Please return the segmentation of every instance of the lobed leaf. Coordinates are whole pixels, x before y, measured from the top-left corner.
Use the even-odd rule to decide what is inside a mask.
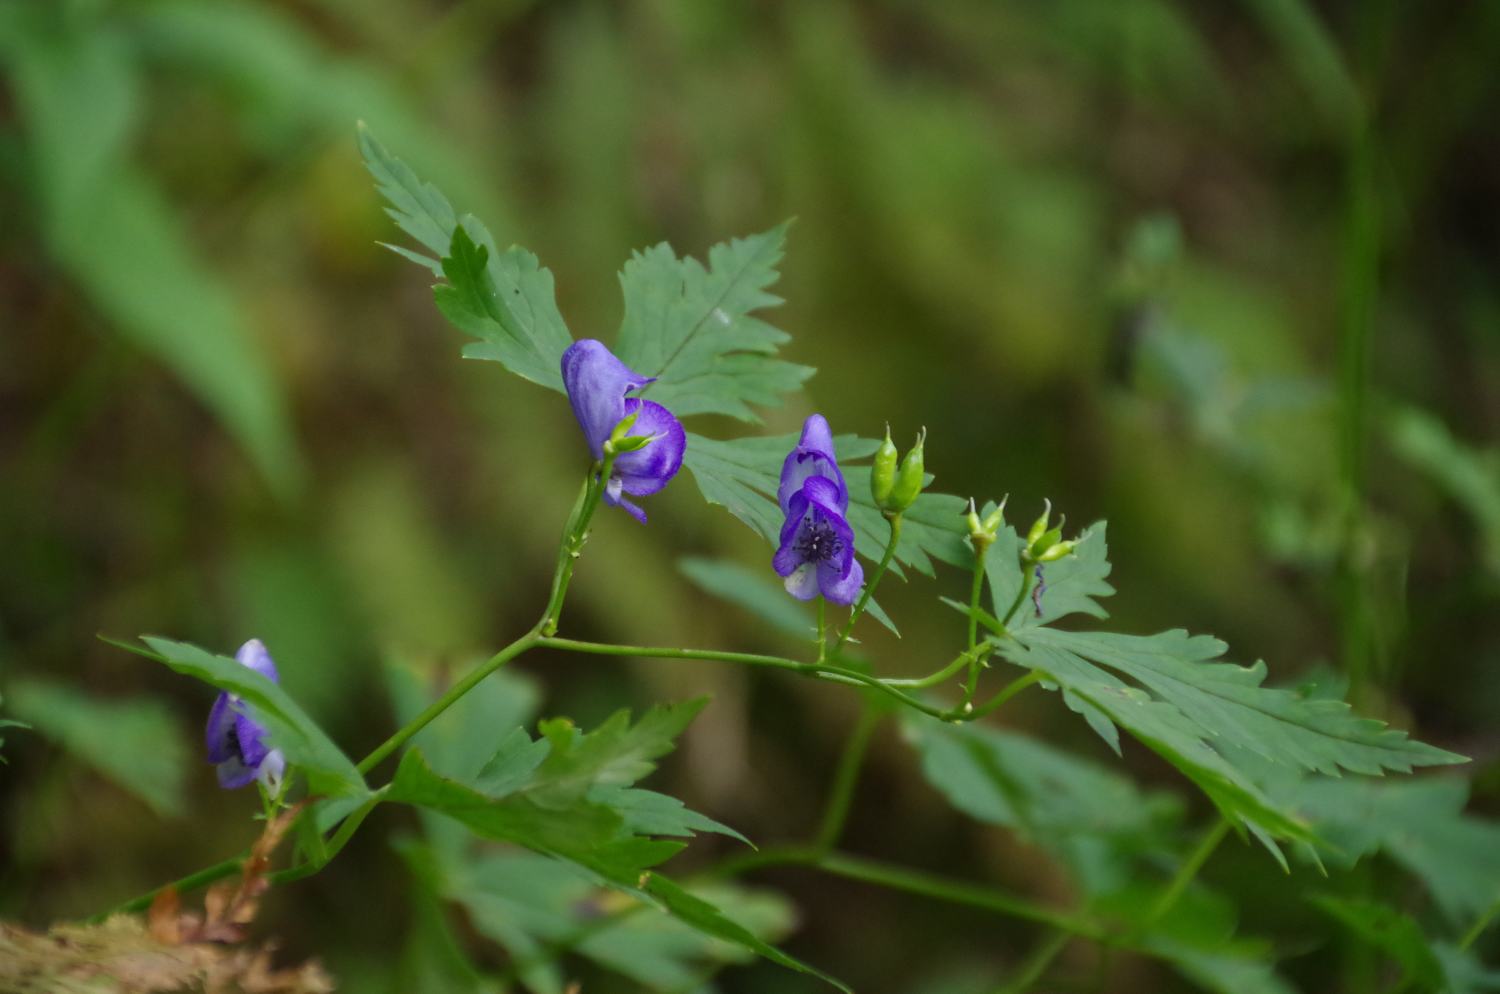
[[[562,392],[560,358],[573,339],[556,305],[553,276],[532,253],[515,246],[501,253],[484,225],[471,215],[458,216],[442,192],[419,178],[361,127],[358,138],[367,166],[389,206],[387,212],[401,228],[432,252],[436,258],[398,249],[399,253],[425,266],[448,281],[433,288],[438,309],[455,327],[480,340],[464,348],[464,357],[498,361],[510,371],[540,385]]]
[[[1402,968],[1403,980],[1413,981],[1430,990],[1448,990],[1444,967],[1417,922],[1404,912],[1374,900],[1342,898],[1330,895],[1321,895],[1308,898],[1312,904],[1347,928],[1351,933],[1390,956]]]
[[[1157,700],[1173,706],[1197,725],[1201,736],[1245,748],[1273,762],[1336,776],[1341,770],[1377,775],[1388,769],[1408,773],[1414,767],[1466,762],[1465,758],[1415,740],[1377,720],[1359,716],[1343,701],[1305,697],[1291,690],[1262,686],[1267,671],[1263,661],[1247,667],[1216,661],[1228,647],[1216,639],[1175,630],[1147,637],[1105,633],[1080,633],[1038,629],[1020,636],[1030,646],[1046,646],[1126,675],[1149,692]]]
[[[798,389],[814,370],[775,357],[778,350],[791,337],[751,314],[782,303],[766,289],[778,279],[777,265],[781,259],[787,223],[766,232],[719,244],[710,249],[708,267],[691,258],[678,258],[666,243],[635,252],[619,274],[624,300],[624,315],[615,350],[622,361],[643,374],[658,377],[640,393],[671,409],[679,418],[706,413],[724,414],[748,422],[759,422],[750,405],[777,406],[784,394]]]
[[[1116,591],[1106,580],[1112,569],[1107,557],[1106,523],[1101,521],[1079,532],[1075,552],[1062,560],[1040,565],[1045,589],[1040,599],[1041,611],[1039,615],[1032,600],[1019,605],[1007,624],[1010,629],[1018,631],[1049,624],[1073,614],[1086,614],[1100,619],[1108,617],[1108,612],[1098,604],[1098,598],[1109,597]],[[990,588],[995,618],[1005,619],[1022,587],[1023,577],[1020,562],[1022,542],[1015,529],[1007,525],[986,552],[986,575]]]

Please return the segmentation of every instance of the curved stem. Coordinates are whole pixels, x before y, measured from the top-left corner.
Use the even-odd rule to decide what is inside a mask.
[[[987,653],[989,650],[987,646],[959,654],[954,660],[939,670],[925,677],[917,678],[883,678],[882,682],[888,686],[919,689],[934,686],[944,681],[965,667],[974,653]]]
[[[838,637],[832,653],[836,657],[850,638],[856,622],[866,609],[875,589],[885,574],[896,551],[901,533],[902,521],[900,512],[889,515],[890,534],[885,551],[875,571],[867,582],[844,628]]]
[[[537,627],[542,634],[553,635],[558,629],[562,608],[577,560],[580,556],[588,535],[588,527],[602,497],[612,470],[614,455],[609,454],[591,470],[575,503],[564,531],[549,600]]]
[[[1002,627],[1008,627],[1011,621],[1029,593],[1033,582],[1033,564],[1026,560],[1022,560],[1022,584],[1003,618],[1000,619]]]
[[[886,694],[906,705],[933,717],[951,721],[955,714],[930,705],[871,675],[833,665],[801,662],[784,657],[727,651],[617,645],[583,641],[565,638],[542,636],[535,641],[537,645],[591,654],[669,659],[698,659],[787,670],[844,684],[866,686]]]

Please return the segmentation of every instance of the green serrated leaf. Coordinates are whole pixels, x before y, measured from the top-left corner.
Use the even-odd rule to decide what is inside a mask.
[[[150,806],[158,815],[171,816],[182,814],[184,781],[188,762],[188,752],[173,717],[160,702],[148,699],[95,700],[63,685],[21,679],[10,684],[10,707],[36,730]]]
[[[798,440],[798,435],[747,437],[724,442],[689,433],[685,461],[707,502],[721,505],[773,545],[777,540],[783,517],[776,500],[782,464]],[[965,502],[950,495],[924,493],[903,516],[904,524],[892,569],[899,574],[903,563],[931,576],[933,558],[957,565],[966,565],[973,560],[965,541],[965,531],[961,515]],[[851,493],[848,521],[855,532],[857,552],[866,559],[878,561],[889,539],[889,526],[870,495],[869,468],[842,464],[872,455],[879,442],[850,435],[836,436],[835,447]]]
[[[1211,744],[1211,736],[1175,706],[1152,698],[1146,691],[1128,685],[1071,652],[1044,644],[1024,644],[1014,638],[997,641],[996,650],[1006,659],[1022,667],[1040,671],[1049,683],[1063,689],[1075,711],[1085,706],[1094,726],[1104,722],[1123,728],[1186,775],[1213,801],[1225,817],[1245,825],[1285,868],[1285,858],[1274,840],[1313,842],[1316,838],[1304,820],[1273,802],[1250,777],[1227,761]]]
[[[1101,619],[1109,616],[1096,599],[1111,596],[1116,591],[1106,580],[1112,569],[1107,557],[1106,522],[1099,522],[1080,532],[1074,555],[1041,566],[1045,590],[1041,598],[1041,613],[1039,617],[1032,601],[1020,604],[1008,623],[1009,628],[1018,631],[1049,624],[1073,614],[1085,614]],[[1023,574],[1019,556],[1023,543],[1013,527],[1005,526],[986,553],[986,577],[990,588],[995,617],[1005,619],[1022,587]],[[1035,570],[1035,564],[1027,564],[1024,569]]]
[[[366,794],[368,789],[354,765],[281,687],[231,658],[213,654],[193,645],[153,636],[143,636],[142,640],[151,649],[147,652],[125,644],[121,646],[164,663],[176,672],[201,680],[219,689],[239,696],[249,707],[254,717],[265,727],[269,741],[283,752],[287,760],[306,775],[310,792],[335,797]]]
[[[727,963],[744,962],[754,954],[742,946],[718,940],[633,897],[599,890],[591,879],[566,864],[526,852],[488,853],[445,868],[445,895],[464,905],[476,927],[510,951],[524,985],[540,994],[561,994],[561,975],[547,949],[563,943],[582,956],[654,990],[694,990],[706,974]],[[729,884],[695,886],[692,893],[720,908],[721,912],[767,942],[788,932],[793,918],[789,905],[779,895]]]
[[[464,348],[464,357],[498,361],[513,373],[546,387],[563,393],[559,360],[573,339],[556,305],[553,276],[534,255],[516,246],[501,252],[485,226],[471,215],[457,216],[448,200],[435,187],[420,180],[404,163],[394,157],[362,127],[358,138],[367,165],[398,226],[439,257],[440,261],[402,250],[401,255],[425,265],[448,282],[433,288],[438,309],[460,330],[481,340]]]
[[[666,243],[634,253],[620,274],[625,312],[615,351],[628,366],[658,379],[640,393],[666,406],[680,418],[705,413],[725,414],[751,423],[760,421],[750,405],[777,406],[784,394],[798,389],[814,370],[776,358],[777,351],[791,337],[751,314],[782,302],[765,289],[776,281],[787,224],[766,232],[716,245],[710,250],[708,268],[692,258],[679,259]]]
[[[1384,853],[1422,881],[1451,924],[1462,929],[1500,901],[1500,823],[1465,814],[1470,785],[1459,777],[1428,777],[1410,780],[1310,777],[1285,787],[1286,801],[1309,818],[1329,845],[1329,859],[1341,865],[1351,865],[1358,859],[1377,852]]]
[[[1271,761],[1335,776],[1341,769],[1370,775],[1389,770],[1408,772],[1414,767],[1466,762],[1465,758],[1409,738],[1406,733],[1357,714],[1343,701],[1309,698],[1290,690],[1262,686],[1267,671],[1264,662],[1246,667],[1216,661],[1227,648],[1220,640],[1175,630],[1146,637],[1106,633],[1079,633],[1037,629],[1019,636],[1029,645],[1051,647],[1128,676],[1161,701],[1173,706],[1199,726],[1202,735],[1245,748]]]
[[[630,830],[639,834],[691,837],[701,831],[724,835],[750,845],[749,840],[735,830],[688,808],[678,798],[648,790],[617,785],[599,784],[590,789],[586,796],[589,801],[606,805],[621,814]]]

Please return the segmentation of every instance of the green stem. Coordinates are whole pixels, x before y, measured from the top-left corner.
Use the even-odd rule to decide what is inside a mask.
[[[890,534],[885,551],[876,569],[866,584],[844,628],[838,637],[832,654],[836,657],[850,638],[856,622],[866,609],[876,588],[885,574],[893,558],[898,546],[902,525],[902,515],[898,512],[888,516],[890,527]]]
[[[1073,938],[1070,932],[1063,930],[1056,930],[1046,937],[1030,954],[1015,975],[996,990],[994,994],[1026,994]]]
[[[1011,621],[1029,594],[1033,580],[1035,563],[1022,559],[1022,584],[1015,597],[1001,621],[1001,626],[1008,628]]]
[[[830,874],[952,903],[977,908],[1049,925],[1075,935],[1097,940],[1107,939],[1107,932],[1099,925],[1081,917],[1045,908],[1029,900],[977,885],[839,853],[831,853],[807,862]]]
[[[973,653],[988,653],[988,646],[978,647],[972,652],[961,653],[951,662],[938,671],[921,678],[883,678],[882,682],[891,687],[912,688],[920,689],[937,685],[952,676],[968,664]]]
[[[862,763],[874,731],[879,722],[880,713],[867,702],[863,706],[858,720],[841,754],[834,782],[826,804],[824,815],[814,845],[820,851],[827,852],[836,844],[847,820]]]
[[[614,454],[606,454],[605,458],[591,470],[576,501],[564,532],[548,604],[537,627],[541,634],[554,636],[559,626],[562,608],[575,567],[587,539],[589,525],[602,497],[612,470]]]
[[[117,914],[139,913],[148,909],[159,894],[169,889],[174,889],[182,893],[210,884],[239,872],[246,854],[242,854],[205,868],[166,884],[161,885],[88,920],[88,923],[96,923]]]
[[[1500,900],[1493,904],[1482,914],[1476,920],[1460,940],[1459,945],[1459,950],[1466,950],[1470,948],[1491,924],[1500,912]]]
[[[985,568],[984,556],[976,550],[970,596],[966,638],[967,650],[973,654],[977,641],[979,603],[982,591]],[[971,706],[977,689],[980,672],[980,657],[972,656],[969,663],[969,668],[964,690],[963,704],[966,708]]]
[[[511,660],[544,641],[540,633],[541,623],[498,652],[483,664],[471,671],[413,719],[378,746],[356,765],[360,774],[366,774],[409,740],[486,678]]]
[[[779,669],[822,678],[832,682],[870,687],[888,695],[906,705],[931,716],[946,720],[956,717],[953,713],[930,705],[871,675],[833,665],[801,662],[783,657],[726,651],[618,645],[544,636],[536,640],[536,645],[590,654],[667,659],[697,659]]]
[[[1040,671],[1034,670],[1010,682],[999,693],[984,704],[974,709],[968,716],[972,719],[977,719],[994,712],[1019,693],[1029,687],[1039,682],[1044,677]]]
[[[1171,911],[1206,862],[1232,827],[1227,819],[1221,817],[1203,837],[1197,846],[1184,862],[1146,916],[1137,927],[1138,932],[1144,931],[1164,917]]]
[[[817,623],[816,648],[816,662],[823,663],[827,655],[826,598],[820,595],[817,599]]]

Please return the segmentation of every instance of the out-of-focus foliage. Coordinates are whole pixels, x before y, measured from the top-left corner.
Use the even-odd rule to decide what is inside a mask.
[[[1453,990],[1495,989],[1491,933],[1457,949],[1493,895],[1499,642],[1491,504],[1500,376],[1496,145],[1500,11],[1496,6],[1120,3],[520,4],[398,0],[15,0],[0,9],[0,413],[0,691],[24,679],[82,688],[91,702],[159,698],[187,729],[208,703],[203,689],[91,641],[94,632],[170,631],[222,652],[255,634],[276,647],[287,692],[350,750],[375,744],[392,726],[379,659],[410,659],[425,686],[531,621],[585,454],[561,399],[451,356],[462,340],[434,314],[424,275],[375,245],[393,237],[359,164],[352,126],[358,119],[494,231],[497,246],[525,243],[552,266],[560,310],[577,336],[609,338],[624,310],[612,280],[628,251],[668,241],[684,256],[793,217],[778,289],[787,363],[820,369],[808,397],[843,432],[875,438],[883,425],[926,425],[938,490],[1037,506],[1045,494],[1083,521],[1110,517],[1114,628],[1214,630],[1282,682],[1323,661],[1346,670],[1362,707],[1475,759],[1473,783],[1324,781],[1278,794],[1331,842],[1389,816],[1386,836],[1347,842],[1359,865],[1273,875],[1263,854],[1226,846],[1149,938],[1187,980],[1123,951],[1102,967],[1076,946],[1060,954],[1057,976],[1111,990],[1376,991],[1431,969],[1364,927],[1306,904],[1305,892],[1353,903],[1383,894],[1422,931]],[[534,665],[548,708],[593,727],[623,702],[716,695],[656,785],[763,844],[803,835],[834,767],[846,696],[700,665],[583,663],[546,657]],[[0,913],[45,928],[222,857],[246,840],[246,798],[216,794],[207,764],[186,762],[189,828],[98,784],[92,761],[38,729],[7,737],[1,841],[11,857]],[[504,955],[453,906],[404,900],[420,884],[388,853],[364,853],[272,897],[261,922],[288,941],[288,963],[320,954],[347,990],[482,989]],[[569,608],[570,624],[656,643],[782,648],[807,636],[714,603],[670,565],[683,554],[761,568],[765,546],[702,505],[685,480],[661,496],[650,531],[601,520]],[[803,910],[787,950],[869,991],[991,991],[1047,935],[785,870],[768,877]],[[970,822],[912,779],[917,763],[880,731],[845,846],[1076,903],[1084,884],[1000,826]],[[953,650],[951,613],[907,610],[928,590],[882,587],[905,638],[861,631],[873,654],[922,672],[931,645]],[[1030,692],[1003,711],[1007,735],[1057,743],[1066,756],[1119,764],[1055,698]],[[791,975],[753,967],[717,981],[726,990],[789,989]],[[1124,768],[1157,786],[1155,759],[1125,742]],[[732,852],[733,841],[702,838],[685,860]],[[766,415],[770,435],[792,431],[804,410]],[[1146,852],[1141,869],[1158,885],[1175,864]],[[703,435],[730,439],[744,427],[720,418]],[[410,816],[381,807],[371,821],[394,829]],[[585,962],[589,990],[621,984]],[[1267,979],[1266,947],[1284,957],[1281,979]]]

